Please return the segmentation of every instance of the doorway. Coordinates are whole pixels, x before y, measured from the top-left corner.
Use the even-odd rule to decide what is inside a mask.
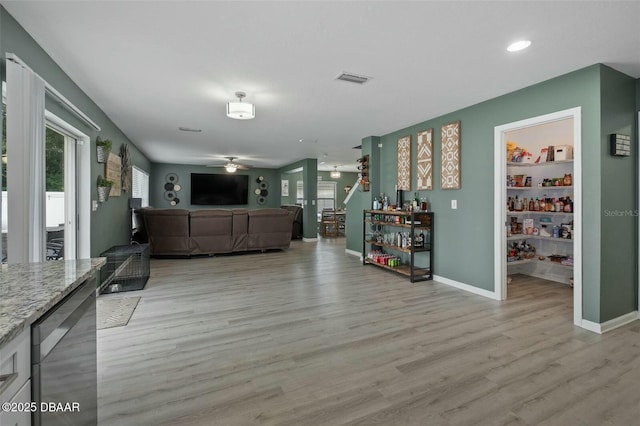
[[[76,149],[77,141],[74,136],[69,135],[51,123],[47,123],[45,134],[45,206],[46,256],[46,260],[76,259],[77,249],[76,231],[77,227],[76,198]]]
[[[496,167],[494,173],[494,263],[494,292],[497,299],[504,300],[508,298],[507,278],[508,260],[524,263],[531,262],[529,267],[538,268],[541,264],[545,270],[551,271],[559,265],[551,263],[557,259],[555,253],[536,252],[532,244],[523,247],[527,254],[535,253],[534,257],[513,255],[516,248],[512,248],[513,242],[532,238],[542,246],[558,243],[571,253],[572,269],[574,324],[582,327],[582,214],[581,149],[581,109],[578,107],[498,126],[494,130],[494,155]],[[568,148],[558,154],[559,161],[545,162],[548,151],[534,147],[528,157],[507,158],[509,137],[528,133],[543,132],[551,128],[568,126],[570,134],[559,144],[550,140],[542,144],[562,146],[570,144],[573,154],[570,159],[564,157]],[[553,210],[529,211],[529,205],[523,206],[525,196],[528,204],[535,197],[533,205],[544,200],[554,202]],[[563,282],[562,273],[550,273],[549,279]],[[562,182],[560,173],[571,175],[569,186]],[[508,202],[519,196],[516,209],[507,207]],[[516,225],[511,236],[512,227],[511,222]],[[523,164],[511,162],[514,158]],[[571,241],[562,241],[563,235]],[[541,135],[542,140],[549,135]],[[508,175],[512,178],[507,182]]]

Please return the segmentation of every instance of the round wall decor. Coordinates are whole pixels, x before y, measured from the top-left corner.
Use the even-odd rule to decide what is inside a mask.
[[[267,191],[268,186],[267,182],[265,180],[264,176],[260,176],[256,178],[256,183],[258,184],[258,188],[255,189],[254,192],[258,197],[257,198],[257,204],[262,205],[266,203],[266,198],[268,194],[268,189]]]
[[[177,192],[181,190],[181,186],[177,183],[179,179],[178,175],[175,173],[168,173],[165,178],[164,191],[164,199],[168,201],[171,206],[177,205],[180,201],[177,197]]]

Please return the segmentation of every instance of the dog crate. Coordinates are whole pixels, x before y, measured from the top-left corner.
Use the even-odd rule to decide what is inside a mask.
[[[144,288],[150,275],[150,249],[148,244],[132,244],[112,247],[99,255],[107,259],[105,266],[101,270],[100,275],[101,281],[100,288],[102,293],[115,293],[124,291],[141,290]]]

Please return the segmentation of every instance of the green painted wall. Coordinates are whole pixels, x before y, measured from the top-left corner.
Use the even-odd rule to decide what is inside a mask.
[[[153,163],[151,167],[150,186],[150,205],[159,208],[173,208],[195,210],[207,209],[236,208],[254,209],[263,208],[280,208],[280,195],[279,172],[274,169],[252,169],[245,171],[237,171],[236,175],[249,175],[249,192],[247,205],[214,206],[192,205],[190,201],[191,182],[191,173],[226,174],[224,168],[212,168],[204,166],[199,166],[176,164]],[[181,190],[176,194],[181,201],[177,206],[171,206],[168,201],[164,199],[164,186],[166,182],[166,176],[170,173],[177,173]],[[261,205],[256,202],[258,197],[253,191],[259,187],[256,181],[259,176],[263,176],[268,186],[267,190],[269,193],[266,198],[266,203]]]
[[[336,196],[336,208],[339,209],[346,208],[344,201],[348,194],[344,190],[345,186],[349,185],[353,186],[356,181],[358,174],[354,172],[341,172],[340,178],[334,179],[330,177],[330,172],[324,171],[318,171],[318,176],[322,177],[322,181],[332,182],[336,182],[336,187],[337,191]]]
[[[121,145],[125,143],[129,145],[130,157],[133,164],[146,171],[150,171],[150,162],[91,99],[82,91],[13,18],[4,8],[0,7],[0,51],[2,67],[2,81],[6,80],[5,74],[6,52],[14,53],[30,67],[100,126],[102,130],[98,132],[88,126],[47,98],[46,103],[47,109],[84,133],[91,137],[91,152],[95,153],[95,141],[97,136],[113,141],[113,152],[118,153]],[[130,234],[129,224],[130,218],[128,206],[129,194],[124,193],[119,197],[111,197],[106,203],[102,203],[97,211],[91,213],[91,255],[96,256],[109,247],[128,243]],[[104,165],[97,163],[95,154],[92,154],[91,173],[93,183],[99,174],[104,175]],[[97,200],[97,189],[93,184],[91,198]]]
[[[637,169],[637,142],[635,86],[637,82],[632,78],[607,67],[601,67],[601,165],[602,169],[601,264],[601,323],[637,309],[637,239],[638,232],[637,201],[638,188]],[[610,155],[609,136],[615,133],[633,135],[632,157],[618,157]]]
[[[602,188],[611,188],[615,179],[609,176],[609,165],[601,160],[604,152],[602,137],[604,133],[601,124],[601,74],[610,72],[601,65],[594,65],[488,101],[405,128],[381,137],[380,172],[380,191],[393,195],[396,178],[397,139],[410,133],[414,148],[416,132],[431,128],[435,128],[434,169],[436,188],[432,191],[419,191],[420,196],[428,199],[435,214],[435,254],[434,271],[438,275],[487,290],[493,291],[494,240],[493,219],[494,127],[500,125],[574,107],[581,107],[582,116],[583,184],[585,190],[583,196],[583,314],[585,319],[601,323],[601,294],[608,293],[609,280],[601,282],[603,265],[601,253],[607,251],[617,252],[617,246],[607,239],[603,241],[601,197]],[[462,186],[460,190],[440,190],[438,180],[440,173],[440,141],[439,130],[442,125],[457,120],[461,120],[461,168]],[[360,236],[348,235],[348,248],[361,251]],[[635,273],[630,263],[624,265],[625,271],[617,274],[627,279]],[[458,200],[458,210],[449,209],[452,198]],[[637,259],[637,248],[625,255]],[[632,232],[621,223],[614,228]],[[348,233],[356,233],[355,227],[348,227]],[[348,216],[361,214],[348,210]],[[608,80],[603,83],[606,89],[610,84]],[[627,289],[630,283],[619,284]],[[415,158],[412,172],[415,177]],[[604,318],[609,317],[609,307]],[[621,310],[628,309],[628,302]]]
[[[319,177],[321,177],[323,181],[335,181],[337,185],[336,208],[345,208],[344,200],[348,194],[343,190],[347,184],[353,186],[357,178],[358,174],[354,172],[342,172],[340,178],[334,179],[330,177],[330,172],[322,171],[318,171],[317,173]],[[289,196],[282,196],[281,199],[282,204],[296,204],[296,195],[295,190],[297,181],[302,181],[302,172],[296,172],[294,173],[281,173],[281,180],[288,180],[290,189]]]
[[[303,181],[303,177],[302,171],[297,172],[289,173],[281,173],[280,179],[289,181],[289,196],[281,196],[281,204],[283,205],[288,204],[293,205],[297,203],[296,193],[298,181]]]
[[[376,136],[371,136],[362,139],[361,143],[362,149],[362,156],[369,155],[369,176],[370,186],[369,191],[364,192],[362,186],[358,186],[357,191],[350,199],[347,205],[346,226],[346,249],[356,252],[362,252],[363,230],[363,210],[372,208],[374,197],[380,195],[380,178],[381,174],[380,149],[380,138]]]
[[[278,171],[278,176],[284,175],[293,170],[301,169],[303,184],[304,199],[303,206],[303,238],[308,239],[313,239],[317,238],[317,210],[315,202],[317,194],[317,159],[313,159],[307,158],[282,167]],[[295,186],[290,187],[290,192],[295,190]]]

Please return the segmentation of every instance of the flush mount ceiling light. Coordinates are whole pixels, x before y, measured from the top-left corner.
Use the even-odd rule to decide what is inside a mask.
[[[510,44],[506,49],[510,52],[515,52],[520,51],[525,49],[531,45],[531,41],[529,40],[520,40]]]
[[[250,103],[242,102],[242,98],[246,97],[246,93],[242,92],[236,92],[235,94],[238,99],[238,102],[229,102],[227,105],[227,116],[230,118],[243,120],[252,119],[255,117],[255,106]]]
[[[226,171],[229,173],[235,173],[237,169],[238,168],[236,164],[232,163],[228,163],[228,164],[224,166]]]
[[[338,170],[337,172],[337,166],[334,166],[334,170],[330,172],[330,177],[335,179],[340,178],[341,174]]]

